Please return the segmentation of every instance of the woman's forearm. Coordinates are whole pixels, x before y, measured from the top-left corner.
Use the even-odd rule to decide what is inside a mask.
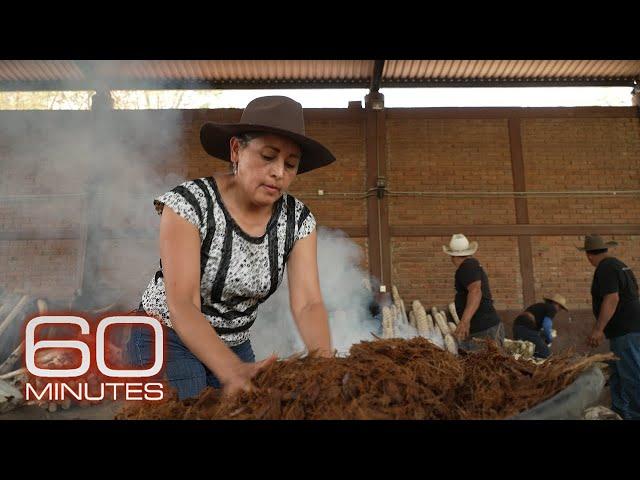
[[[310,352],[316,350],[323,356],[329,356],[333,355],[330,332],[326,308],[322,302],[316,302],[308,305],[297,313],[294,313],[294,318],[299,331],[305,345]]]
[[[232,376],[235,370],[242,361],[220,338],[210,324],[199,310],[193,303],[187,302],[174,307],[170,312],[173,328],[187,348],[208,368],[212,371],[223,384]]]

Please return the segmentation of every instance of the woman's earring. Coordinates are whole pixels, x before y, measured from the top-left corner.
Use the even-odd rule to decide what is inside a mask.
[[[238,169],[237,164],[235,161],[233,164],[233,174],[234,176],[237,175]]]

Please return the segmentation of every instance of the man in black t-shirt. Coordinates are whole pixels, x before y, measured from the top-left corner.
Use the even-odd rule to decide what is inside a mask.
[[[592,347],[597,347],[605,337],[609,340],[611,350],[619,359],[611,363],[610,385],[613,410],[626,419],[640,419],[640,304],[638,284],[633,271],[621,261],[608,254],[608,247],[617,246],[616,242],[605,242],[598,234],[585,237],[584,247],[576,247],[585,252],[589,261],[595,268],[591,290],[593,314],[596,318],[596,323],[586,342]]]
[[[494,307],[487,274],[478,261],[472,255],[477,251],[478,243],[474,241],[470,243],[463,234],[454,234],[448,246],[443,246],[443,251],[451,257],[452,262],[457,268],[455,275],[455,305],[460,321],[454,334],[458,340],[460,348],[470,350],[477,349],[479,345],[471,340],[474,338],[491,338],[502,346],[504,339],[504,327]]]
[[[530,306],[517,316],[513,325],[513,335],[515,340],[521,340],[533,342],[535,346],[534,356],[537,358],[547,358],[550,354],[550,347],[553,339],[552,332],[553,320],[557,313],[562,309],[566,311],[568,310],[565,298],[557,293],[548,297],[544,297],[544,302],[536,303]]]

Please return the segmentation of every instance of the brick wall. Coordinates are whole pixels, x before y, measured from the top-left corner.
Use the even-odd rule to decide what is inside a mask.
[[[20,291],[33,290],[54,298],[69,297],[78,285],[80,276],[77,272],[86,201],[83,196],[90,173],[98,174],[98,189],[106,189],[108,201],[97,200],[97,209],[90,211],[90,220],[104,235],[120,237],[131,229],[149,238],[103,238],[98,243],[99,275],[105,287],[130,284],[143,276],[145,286],[149,271],[155,271],[158,254],[156,235],[160,220],[152,206],[152,197],[186,180],[228,171],[230,164],[208,156],[200,146],[199,127],[206,121],[234,122],[239,120],[241,110],[218,110],[214,111],[144,112],[115,111],[95,139],[90,127],[100,121],[87,112],[0,112],[0,154],[2,169],[0,182],[0,230],[6,238],[0,239],[2,286]],[[325,196],[319,198],[316,191],[360,193],[365,189],[364,125],[363,120],[339,114],[336,118],[307,119],[307,133],[327,145],[340,160],[329,167],[297,177],[291,191],[308,205],[321,225],[335,228],[359,227],[366,232],[366,207],[364,199]],[[367,238],[361,237],[353,239],[363,250],[362,266],[368,268]],[[20,199],[15,195],[42,195],[63,193],[67,196]],[[38,238],[27,240],[8,240],[12,234]],[[72,239],[48,240],[47,235],[55,233]]]
[[[546,236],[532,238],[532,251],[534,267],[535,288],[538,293],[538,298],[556,291],[566,297],[572,309],[591,309],[591,304],[590,290],[594,269],[588,261],[584,252],[577,251],[575,246],[582,246],[584,240],[576,236]],[[621,245],[610,250],[611,254],[619,258],[634,270],[635,274],[640,274],[640,236],[611,235],[606,238],[616,240]]]
[[[405,303],[419,300],[426,306],[444,306],[453,301],[455,294],[454,280],[455,268],[450,259],[442,250],[442,246],[448,243],[450,237],[392,237],[392,277]],[[495,307],[500,310],[521,308],[522,302],[522,283],[520,273],[517,239],[513,237],[477,237],[479,248],[475,256],[481,263],[488,274]]]
[[[513,190],[507,119],[482,120],[460,119],[412,119],[395,118],[387,121],[387,166],[388,188],[393,191],[421,191],[426,192],[445,191],[478,192],[497,191],[501,192]],[[488,198],[428,198],[413,196],[394,196],[389,199],[390,225],[422,224],[439,225],[451,223],[466,224],[515,224],[515,209],[512,199]]]
[[[229,164],[209,157],[199,145],[199,128],[205,120],[231,122],[239,120],[240,110],[169,112],[116,112],[118,127],[104,134],[121,138],[126,153],[124,161],[117,160],[118,151],[96,152],[83,135],[90,118],[86,112],[0,112],[0,196],[49,193],[81,194],[86,189],[88,160],[98,157],[117,162],[115,177],[125,193],[139,193],[135,209],[124,224],[147,232],[151,239],[103,239],[99,249],[112,261],[101,266],[101,275],[115,283],[119,271],[144,258],[142,271],[157,261],[157,245],[153,236],[159,223],[151,202],[152,196],[185,180],[228,170]],[[432,115],[406,117],[394,113],[386,118],[385,157],[389,191],[425,191],[508,192],[513,190],[508,117],[464,118],[457,114],[435,119]],[[527,190],[640,190],[640,126],[637,118],[532,117],[521,119],[522,152]],[[318,188],[330,193],[365,192],[367,164],[364,116],[345,112],[308,112],[307,134],[325,143],[338,157],[336,164],[298,177],[290,190],[309,206],[322,226],[367,231],[367,200],[332,196],[317,197]],[[75,287],[80,239],[8,240],[0,240],[0,272],[7,287],[24,291],[32,289],[52,297],[69,295]],[[396,237],[390,239],[392,278],[405,300],[419,299],[427,304],[445,305],[453,298],[453,266],[440,248],[450,237],[441,235]],[[388,196],[389,225],[393,226],[478,225],[515,225],[515,211],[513,198],[433,198],[413,196]],[[582,236],[532,236],[534,284],[537,299],[550,290],[563,292],[578,309],[589,309],[588,287],[592,268],[574,247],[582,241]],[[585,199],[558,198],[528,199],[531,224],[639,224],[640,200],[636,197]],[[21,230],[55,231],[71,237],[76,234],[82,222],[78,214],[85,204],[76,196],[40,202],[35,210],[33,200],[0,200],[0,231],[6,233]],[[510,236],[469,236],[481,242],[477,256],[489,272],[497,309],[514,311],[522,307],[522,285],[517,237]],[[640,272],[638,236],[618,235],[622,246],[614,253]],[[123,223],[118,219],[127,204],[123,198],[106,207],[101,226],[116,233]],[[369,267],[367,236],[353,239],[364,251],[363,266]],[[141,170],[153,172],[154,182],[138,184],[135,173]],[[76,152],[69,157],[58,152]]]
[[[2,286],[9,291],[60,300],[69,299],[76,287],[78,254],[80,245],[78,240],[28,240],[8,241],[0,241],[0,274],[2,278]]]
[[[546,119],[524,119],[522,125],[522,145],[527,189],[533,191],[553,191],[638,190],[640,186],[640,127],[636,118],[596,118]],[[640,217],[640,196],[612,198],[532,198],[528,199],[530,223],[538,224],[637,224]]]

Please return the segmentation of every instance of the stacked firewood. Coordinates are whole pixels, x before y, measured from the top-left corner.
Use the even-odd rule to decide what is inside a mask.
[[[22,359],[24,351],[24,342],[22,332],[25,319],[36,313],[44,313],[47,309],[47,302],[43,299],[21,294],[0,290],[0,414],[24,404],[24,399],[20,389],[26,378],[25,372],[23,368],[16,369],[20,359]]]
[[[419,300],[415,300],[411,305],[411,310],[407,313],[404,301],[400,296],[396,286],[392,286],[392,294],[393,304],[382,307],[382,338],[387,339],[391,338],[421,336],[428,339],[438,347],[443,348],[452,353],[457,354],[458,350],[457,343],[453,335],[459,323],[459,318],[453,303],[442,309],[434,306],[427,311]]]
[[[24,343],[22,340],[22,329],[25,318],[29,315],[40,312],[41,313],[47,310],[47,304],[46,300],[37,298],[31,296],[2,291],[0,294],[0,375],[5,374],[11,370],[16,362],[22,355],[24,348]]]
[[[31,378],[23,366],[25,344],[23,335],[25,322],[37,315],[42,315],[49,311],[59,311],[72,310],[85,311],[90,316],[102,315],[118,305],[114,304],[98,309],[84,310],[77,305],[74,298],[68,303],[51,302],[46,299],[18,293],[5,291],[0,288],[0,414],[9,411],[25,404],[35,404],[54,413],[59,408],[70,409],[71,403],[68,399],[60,402],[32,401],[26,402],[22,394],[25,383],[33,381],[37,390],[43,386],[47,379]],[[77,366],[69,354],[69,349],[42,348],[36,352],[35,361],[40,368],[61,369]],[[53,339],[56,335],[56,327],[43,327],[38,332],[38,340]],[[120,347],[127,341],[126,335],[117,346],[108,341],[108,347],[114,358],[119,358],[122,354]],[[98,380],[95,375],[89,374],[85,377],[75,379],[75,382],[86,381],[90,386]],[[82,407],[90,406],[89,401],[77,403]]]

